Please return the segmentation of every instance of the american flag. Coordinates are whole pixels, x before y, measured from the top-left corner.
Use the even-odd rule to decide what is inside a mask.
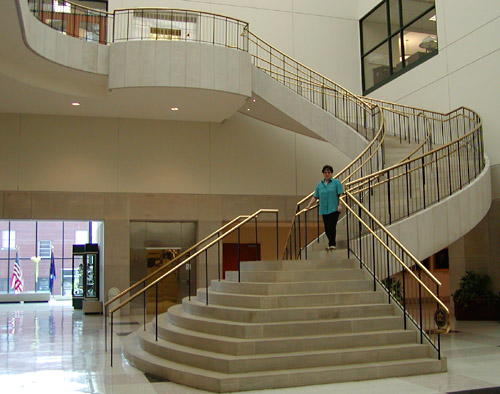
[[[23,290],[23,283],[22,272],[18,256],[18,254],[16,251],[16,259],[14,265],[12,277],[11,282],[11,288],[13,288],[15,293],[17,294],[22,292]]]

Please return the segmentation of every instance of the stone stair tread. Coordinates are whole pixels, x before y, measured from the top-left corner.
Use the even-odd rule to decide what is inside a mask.
[[[220,295],[229,295],[239,297],[259,298],[272,297],[306,297],[317,296],[340,295],[347,295],[358,294],[362,293],[365,294],[376,293],[372,290],[347,291],[331,292],[312,293],[296,294],[281,294],[273,295],[275,294],[268,295],[250,294],[244,293],[246,294],[239,293],[221,292],[213,290],[209,290],[209,300],[211,294]],[[201,288],[197,290],[204,295],[206,292],[206,288]]]
[[[173,349],[193,354],[216,358],[227,361],[246,359],[256,359],[279,358],[286,356],[320,355],[327,354],[358,352],[383,349],[391,349],[396,350],[410,347],[415,348],[425,346],[417,343],[396,344],[375,346],[352,348],[333,349],[321,350],[314,350],[298,351],[282,353],[271,353],[240,355],[233,355],[209,351],[197,348],[193,348],[164,340],[160,338],[156,341],[154,332],[148,331],[139,331],[139,336],[151,342],[155,342],[158,347]]]
[[[321,282],[322,283],[328,283],[351,282],[369,282],[373,283],[373,279],[367,279],[361,278],[363,279],[351,279],[333,280],[329,279],[322,281],[317,281],[313,282],[309,281],[301,281],[279,282],[238,282],[225,279],[221,280],[221,282],[227,282],[232,284],[237,283],[241,283],[247,285],[259,285],[278,286],[301,285],[310,285],[313,283]],[[251,271],[252,273],[258,271]],[[304,271],[299,271],[302,272]]]
[[[323,272],[328,271],[326,272],[335,271],[360,271],[360,268],[337,268],[334,266],[326,268],[320,268],[307,270],[297,269],[296,270],[292,269],[288,269],[287,272],[297,272],[301,273],[306,272],[312,272],[319,271]],[[284,271],[282,270],[259,270],[245,271],[239,270],[246,273],[280,273]],[[234,271],[225,271],[228,272],[237,273],[238,271],[236,270]]]
[[[202,338],[207,338],[215,340],[221,340],[234,343],[249,343],[275,341],[284,341],[297,340],[307,338],[327,338],[352,337],[374,334],[384,334],[399,333],[409,331],[402,329],[382,330],[355,332],[336,333],[328,334],[308,335],[280,337],[268,337],[246,338],[232,337],[221,335],[200,332],[186,328],[176,326],[176,325],[169,322],[158,323],[162,329],[176,330],[175,331],[184,333],[190,336]]]
[[[340,281],[324,281],[311,283],[302,281],[292,282],[273,283],[251,282],[220,281],[216,280],[212,281],[209,287],[210,291],[215,291],[234,294],[263,295],[275,296],[282,295],[297,295],[299,290],[302,295],[323,294],[328,290],[335,293],[342,291],[367,291],[367,287],[372,289],[373,285],[373,281],[369,279],[348,279]],[[319,293],[318,289],[324,289]]]
[[[372,304],[343,305],[324,305],[323,308],[351,308],[354,306],[359,307],[368,306],[370,307],[375,306],[388,305],[383,303],[376,303]],[[293,310],[310,309],[310,307],[304,306],[299,307],[268,308],[257,309],[260,312],[272,311]],[[237,307],[221,305],[212,305],[212,307],[216,307],[222,309],[232,310],[257,311],[253,308]],[[222,320],[218,319],[211,319],[204,316],[196,315],[187,313],[182,310],[182,315],[190,317],[194,317],[199,320],[211,321],[212,322],[218,322]],[[271,322],[248,323],[234,322],[234,323],[243,325],[252,324],[258,325],[270,323],[281,323],[283,322],[269,321]],[[369,317],[364,317],[360,318],[340,318],[340,320],[345,320],[366,319]],[[202,306],[207,305],[202,301],[197,300],[194,302]],[[336,320],[334,319],[318,319],[313,322],[323,321]],[[290,322],[304,322],[304,320],[291,320]],[[387,317],[395,317],[395,315],[391,315]],[[224,322],[228,322],[228,320],[224,320]],[[375,316],[378,317],[384,317],[382,316]],[[193,298],[192,300],[189,302],[193,302]]]

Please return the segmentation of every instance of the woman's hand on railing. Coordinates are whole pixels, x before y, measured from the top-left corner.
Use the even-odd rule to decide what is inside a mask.
[[[311,207],[319,200],[316,197],[312,196],[308,204],[305,208],[306,211],[307,209],[307,211],[311,209]]]

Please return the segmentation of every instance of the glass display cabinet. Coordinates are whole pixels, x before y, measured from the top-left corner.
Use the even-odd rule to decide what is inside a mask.
[[[98,244],[86,244],[82,245],[73,245],[72,262],[72,291],[73,307],[76,309],[82,309],[83,303],[85,301],[97,301],[99,296],[99,285],[98,281],[99,277],[99,251]]]

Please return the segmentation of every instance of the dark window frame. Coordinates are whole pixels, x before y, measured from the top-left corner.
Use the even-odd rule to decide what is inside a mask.
[[[383,0],[359,20],[360,41],[361,77],[363,94],[366,95],[370,93],[433,57],[438,54],[438,49],[425,54],[422,58],[410,64],[406,64],[405,53],[405,47],[403,39],[403,32],[409,27],[433,10],[436,11],[435,2],[425,9],[411,20],[403,25],[404,15],[403,0],[392,0],[398,2],[399,8],[399,29],[392,31],[391,26],[390,0]],[[387,37],[382,41],[371,48],[365,53],[364,49],[363,23],[381,7],[385,5],[386,10]],[[388,49],[387,57],[389,66],[389,76],[367,88],[366,89],[365,66],[365,58],[384,45],[387,45]],[[400,70],[394,70],[392,58],[392,39],[397,36],[400,36],[400,46],[399,50],[402,58],[402,66]]]

